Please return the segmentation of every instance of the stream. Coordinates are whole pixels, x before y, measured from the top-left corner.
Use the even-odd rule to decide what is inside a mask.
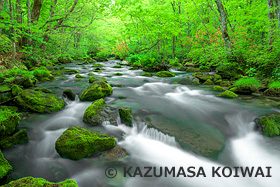
[[[273,105],[274,101],[255,97],[250,98],[246,97],[232,100],[216,97],[217,93],[213,92],[209,87],[175,84],[174,82],[190,74],[173,70],[176,76],[172,78],[148,77],[142,77],[143,70],[129,70],[128,65],[121,68],[113,68],[118,61],[111,61],[102,63],[105,69],[98,73],[93,71],[92,65],[85,65],[67,64],[65,68],[80,70],[81,75],[86,76],[80,82],[74,82],[75,75],[63,75],[51,82],[42,83],[37,86],[51,89],[56,95],[61,95],[64,89],[71,89],[78,95],[88,86],[89,72],[107,78],[108,83],[120,84],[124,87],[113,87],[114,91],[112,96],[105,98],[106,104],[117,108],[121,106],[130,107],[135,115],[133,127],[128,127],[121,124],[114,126],[104,122],[101,126],[91,127],[83,123],[82,118],[85,110],[93,102],[80,102],[77,95],[75,101],[66,100],[67,106],[61,111],[51,114],[30,114],[22,119],[19,127],[27,129],[30,139],[28,144],[16,146],[3,152],[6,158],[14,168],[14,177],[18,178],[28,176],[41,177],[53,182],[57,182],[67,179],[74,179],[80,187],[101,186],[132,186],[136,187],[149,186],[155,187],[159,186],[222,187],[236,186],[243,187],[262,187],[266,186],[275,187],[279,186],[280,170],[280,138],[268,138],[261,135],[255,128],[254,120],[258,115],[278,110]],[[75,161],[59,157],[55,149],[55,142],[64,131],[71,126],[79,126],[93,129],[116,137],[119,146],[124,147],[130,155],[123,163],[111,163],[101,160],[97,157]],[[124,165],[128,166],[177,167],[203,167],[207,177],[153,177],[149,178],[135,177],[121,178],[122,169]],[[211,168],[220,166],[241,167],[272,167],[271,172],[272,177],[211,177]],[[195,148],[202,151],[207,150],[211,146],[215,147],[223,146],[217,157],[195,155]],[[112,179],[108,178],[104,175],[105,169],[112,166],[118,169],[118,176]],[[147,122],[155,123],[156,128],[147,128]],[[184,141],[192,141],[192,145],[184,145]],[[115,72],[120,72],[124,76],[115,76]]]

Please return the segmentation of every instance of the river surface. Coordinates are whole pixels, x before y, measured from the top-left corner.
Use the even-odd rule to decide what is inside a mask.
[[[3,152],[14,168],[14,177],[18,178],[28,176],[41,177],[54,182],[58,182],[68,178],[76,180],[80,187],[101,186],[125,186],[129,187],[156,186],[165,186],[224,187],[228,186],[251,187],[278,187],[280,176],[280,138],[268,138],[261,135],[255,129],[254,119],[261,114],[277,111],[274,100],[255,97],[247,97],[231,100],[216,97],[217,93],[211,91],[209,87],[173,84],[179,79],[190,75],[183,72],[174,71],[176,78],[142,77],[143,70],[128,70],[130,67],[113,68],[118,61],[110,61],[103,63],[105,69],[95,75],[106,77],[109,83],[120,84],[124,87],[114,87],[114,92],[112,96],[105,98],[107,104],[113,107],[125,106],[132,108],[134,115],[134,126],[130,128],[123,125],[115,126],[105,123],[97,127],[89,127],[82,122],[83,113],[92,102],[80,102],[78,98],[72,102],[66,99],[67,105],[63,110],[53,114],[30,114],[21,121],[20,128],[26,128],[30,138],[29,144],[17,146]],[[71,126],[80,126],[97,130],[116,137],[118,144],[128,151],[129,157],[121,163],[111,163],[101,160],[97,157],[77,161],[61,158],[55,150],[55,142],[64,131]],[[199,167],[203,167],[207,177],[154,177],[150,178],[132,177],[122,178],[123,166],[143,166],[161,167],[195,167],[197,172]],[[77,69],[85,78],[78,82],[74,81],[76,75],[62,75],[53,81],[40,84],[38,86],[53,90],[57,95],[61,95],[64,89],[72,89],[77,95],[88,86],[89,72],[93,72],[94,68],[89,65],[78,65],[74,63],[66,65],[66,68]],[[272,177],[267,178],[257,177],[227,177],[212,177],[212,168],[220,166],[243,167],[272,167],[271,172]],[[223,150],[214,158],[195,154],[195,148],[211,146],[214,141],[225,144]],[[164,127],[166,132],[175,135],[170,136],[152,128],[147,128],[145,121],[147,117],[160,122]],[[104,172],[107,167],[115,167],[118,171],[117,177],[110,179],[105,176]],[[178,142],[187,136],[193,141],[193,147],[183,146]],[[120,72],[124,76],[115,76],[115,72]]]

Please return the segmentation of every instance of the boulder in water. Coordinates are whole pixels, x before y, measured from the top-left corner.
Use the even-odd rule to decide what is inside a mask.
[[[128,126],[132,126],[132,120],[131,109],[127,107],[121,107],[118,109],[120,117],[122,123],[126,124]]]
[[[44,92],[27,89],[28,90],[25,90],[18,96],[15,99],[16,104],[21,108],[25,110],[41,113],[49,113],[61,110],[65,105],[65,104],[64,100],[59,98],[55,95],[51,93],[44,93]]]
[[[152,77],[152,74],[148,72],[141,74],[141,76],[150,77]]]
[[[1,106],[0,109],[0,138],[11,135],[13,134],[16,128],[19,123],[20,119],[19,114],[15,111],[8,107]]]
[[[212,89],[215,91],[225,91],[225,89],[223,87],[219,86],[214,86]]]
[[[108,96],[112,95],[113,91],[112,87],[108,84],[102,81],[96,81],[83,91],[79,97],[81,101],[94,101],[94,100],[102,98]]]
[[[113,149],[103,152],[100,157],[104,160],[110,162],[117,162],[121,160],[122,159],[126,158],[128,156],[128,152],[123,148],[119,146],[114,147]]]
[[[227,90],[228,91],[225,91],[222,93],[218,95],[218,97],[231,98],[237,98],[238,96],[238,95],[231,91]]]
[[[68,158],[74,160],[79,160],[85,158],[87,158],[102,152],[113,148],[116,144],[115,138],[102,134],[96,131],[86,129],[81,127],[75,126],[76,127],[71,127],[65,131],[63,133],[58,139],[56,142],[55,147],[58,153],[63,157]]]
[[[19,131],[12,135],[13,136],[6,137],[0,141],[0,148],[3,149],[7,149],[13,146],[18,144],[22,144],[28,142],[29,140],[28,134],[27,133],[25,129],[23,129]]]
[[[257,126],[260,130],[263,135],[272,137],[275,136],[279,136],[280,134],[280,113],[271,113],[273,114],[269,114],[263,115],[256,119],[256,122]]]
[[[107,79],[105,77],[93,76],[91,78],[90,76],[89,83],[92,83],[98,81],[102,81],[107,83]]]
[[[74,101],[75,100],[75,96],[74,92],[70,89],[66,89],[63,91],[63,95],[67,97],[69,100]]]
[[[160,71],[156,73],[156,76],[161,77],[175,77],[175,74],[171,72],[167,71]]]
[[[10,173],[11,173],[13,169],[11,165],[9,163],[4,157],[0,149],[0,179],[4,178],[6,176]]]

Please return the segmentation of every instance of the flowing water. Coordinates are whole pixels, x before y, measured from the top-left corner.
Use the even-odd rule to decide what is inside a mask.
[[[110,61],[105,63],[105,70],[96,74],[106,77],[109,83],[120,84],[125,87],[114,87],[114,92],[112,96],[106,98],[106,103],[114,107],[126,106],[131,108],[135,116],[133,128],[122,125],[114,126],[106,122],[97,127],[89,127],[82,122],[83,113],[92,102],[80,102],[78,96],[74,102],[66,100],[67,104],[66,108],[54,114],[31,114],[23,119],[20,127],[26,128],[30,137],[30,142],[25,145],[20,145],[3,152],[14,168],[14,177],[23,177],[27,176],[42,177],[51,181],[58,182],[70,178],[75,180],[80,187],[99,186],[187,186],[203,187],[208,186],[222,187],[229,186],[251,187],[266,186],[274,187],[279,186],[280,170],[280,159],[279,138],[267,138],[260,135],[255,129],[254,120],[258,115],[278,110],[269,105],[263,106],[268,102],[257,98],[245,98],[241,100],[228,100],[216,97],[216,93],[211,92],[207,87],[184,86],[173,82],[188,75],[184,73],[173,71],[177,74],[175,78],[141,77],[142,70],[128,70],[129,66],[118,69],[112,67],[117,63]],[[98,157],[76,161],[61,158],[55,150],[55,140],[68,128],[76,125],[97,130],[117,137],[118,144],[126,149],[130,153],[129,158],[120,163],[111,163],[100,160]],[[128,166],[177,167],[175,168],[192,166],[196,168],[203,167],[207,176],[193,177],[155,177],[149,178],[133,177],[123,178],[121,167]],[[52,89],[56,94],[60,95],[64,89],[71,89],[78,94],[89,85],[87,73],[94,71],[91,65],[81,66],[70,64],[67,68],[80,70],[80,74],[87,77],[79,82],[74,82],[74,75],[62,76],[52,82],[43,83],[37,86]],[[271,178],[211,177],[211,167],[218,167],[231,166],[266,167],[271,166]],[[194,153],[196,148],[202,151],[213,145],[224,146],[216,158],[209,156],[200,156]],[[104,174],[105,169],[112,166],[117,167],[119,175],[113,179],[106,178]],[[147,118],[159,124],[156,129],[147,127],[145,120],[148,124]],[[183,145],[186,140],[192,141],[192,145]],[[123,73],[123,76],[113,76],[117,72]]]

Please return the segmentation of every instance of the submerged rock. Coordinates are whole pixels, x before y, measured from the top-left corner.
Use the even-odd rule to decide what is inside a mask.
[[[225,89],[223,87],[219,86],[214,86],[212,89],[215,91],[225,91]]]
[[[114,147],[113,149],[103,152],[100,157],[102,159],[109,162],[117,162],[121,160],[122,159],[123,159],[128,156],[128,152],[123,148],[119,146]]]
[[[12,172],[13,168],[12,167],[9,163],[4,157],[0,149],[0,179],[4,178],[5,176]]]
[[[74,92],[70,89],[66,89],[63,91],[63,95],[67,97],[69,100],[74,101],[75,100],[75,96]]]
[[[119,76],[122,76],[123,74],[118,72],[113,75]]]
[[[65,73],[70,75],[73,74],[80,73],[78,70],[68,69],[63,70],[65,71]]]
[[[121,107],[118,109],[121,121],[123,123],[129,126],[132,126],[132,120],[131,109],[127,107]]]
[[[13,134],[16,128],[19,123],[20,119],[19,114],[15,111],[7,107],[1,106],[0,109],[0,138],[11,135]]]
[[[83,121],[84,123],[96,126],[97,125],[101,125],[102,123],[103,122],[108,121],[112,124],[116,125],[117,123],[116,121],[117,117],[116,112],[113,111],[110,107],[106,106],[104,99],[99,99],[92,103],[86,110],[83,117]]]
[[[257,126],[260,130],[263,135],[272,137],[273,136],[279,136],[280,134],[280,113],[272,113],[274,114],[269,114],[263,115],[256,119],[256,122]]]
[[[23,178],[13,181],[8,184],[7,184],[2,187],[78,187],[77,183],[74,180],[68,179],[62,182],[58,183],[53,183],[46,180],[42,178],[24,177],[26,178]]]
[[[99,153],[113,148],[116,144],[115,138],[104,135],[96,131],[90,130],[81,127],[75,126],[77,127],[72,127],[63,132],[63,133],[58,139],[56,142],[55,147],[58,153],[63,157],[68,158],[74,160],[79,160],[81,159],[90,157]]]
[[[20,95],[15,98],[15,101],[17,105],[21,108],[25,110],[27,110],[40,113],[49,113],[61,110],[65,105],[65,104],[64,100],[59,98],[55,95],[51,93],[45,93],[40,91],[30,90],[24,90]]]
[[[113,66],[113,68],[122,68],[122,66],[120,65],[117,65]]]
[[[238,96],[238,95],[231,91],[227,90],[228,91],[225,91],[219,95],[217,96],[219,97],[232,98],[237,98]]]
[[[175,74],[171,72],[167,71],[159,71],[161,72],[157,72],[156,75],[156,76],[161,77],[175,77]]]
[[[105,77],[93,76],[91,78],[90,76],[89,83],[92,83],[98,81],[102,81],[107,83],[107,79]]]
[[[75,78],[85,78],[85,77],[79,74],[75,75]]]
[[[10,136],[5,138],[0,141],[0,148],[3,149],[7,149],[15,145],[25,143],[29,141],[29,138],[26,130],[24,129],[23,129]]]
[[[113,91],[112,87],[108,84],[104,82],[100,81],[96,81],[87,88],[83,91],[79,97],[81,101],[94,101],[94,100],[102,98],[108,96],[112,95]]]

